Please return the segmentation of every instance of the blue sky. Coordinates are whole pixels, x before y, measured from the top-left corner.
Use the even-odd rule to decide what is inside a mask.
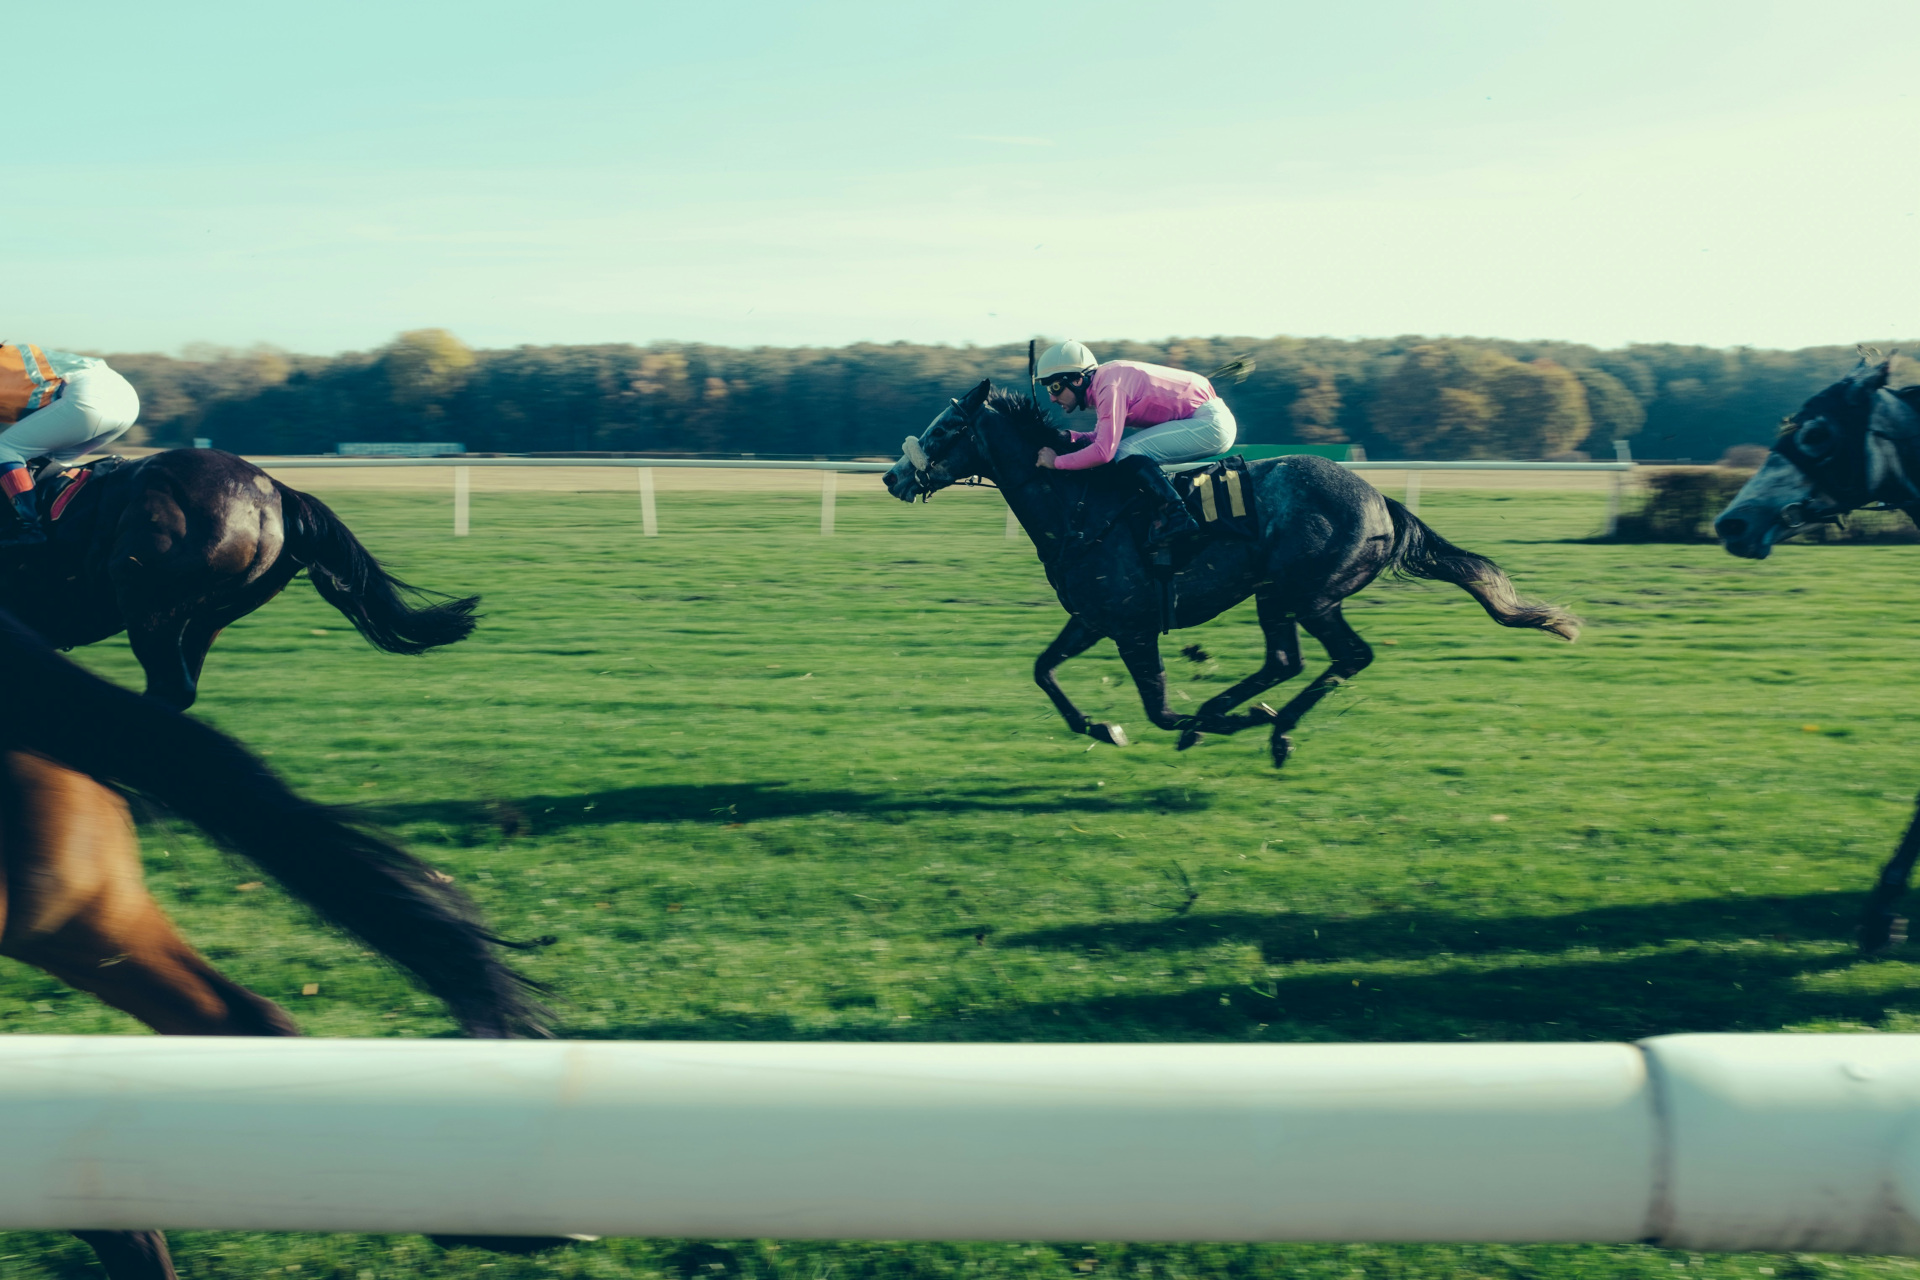
[[[741,345],[903,340],[988,343],[1049,336],[1452,334],[1789,346],[1920,334],[1920,165],[1912,161],[1920,7],[1871,3],[1248,3],[854,4],[444,3],[222,4],[96,5],[7,72],[17,143],[0,210],[11,265],[1,335],[69,349],[172,350],[196,341],[326,352],[377,345],[404,328],[445,326],[475,345],[680,339]]]

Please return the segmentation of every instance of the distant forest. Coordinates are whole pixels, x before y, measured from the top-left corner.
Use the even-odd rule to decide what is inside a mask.
[[[731,348],[685,343],[472,349],[444,330],[419,330],[372,351],[314,358],[270,349],[189,348],[179,356],[119,353],[108,357],[139,389],[146,442],[174,446],[204,436],[222,448],[245,453],[332,453],[341,442],[448,441],[491,452],[691,452],[810,457],[893,456],[903,436],[920,431],[945,401],[983,377],[1024,390],[1025,343],[977,348],[864,343],[838,348]],[[1223,390],[1241,425],[1241,443],[1361,444],[1373,458],[1529,458],[1613,454],[1611,440],[1630,439],[1637,457],[1713,461],[1734,445],[1769,442],[1781,417],[1855,364],[1855,349],[1837,346],[1787,351],[1646,344],[1607,351],[1577,344],[1407,337],[1354,341],[1280,337],[1093,342],[1101,359],[1128,358],[1207,372],[1239,355],[1259,362],[1251,379]]]

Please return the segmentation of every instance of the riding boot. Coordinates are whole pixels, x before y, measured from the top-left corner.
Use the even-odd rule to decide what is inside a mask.
[[[1165,547],[1182,537],[1199,532],[1199,527],[1175,489],[1156,461],[1143,455],[1131,455],[1114,463],[1132,477],[1141,489],[1159,503],[1160,507],[1149,526],[1147,544],[1150,549]]]
[[[13,466],[0,471],[0,489],[11,499],[10,503],[0,503],[0,549],[40,544],[47,540],[39,520],[36,491],[29,473],[23,466]]]

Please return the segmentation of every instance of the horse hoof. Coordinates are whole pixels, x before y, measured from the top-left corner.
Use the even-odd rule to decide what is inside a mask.
[[[1257,704],[1249,710],[1249,717],[1256,722],[1262,721],[1273,722],[1279,720],[1279,712],[1269,705],[1263,702]]]
[[[1185,751],[1201,742],[1203,736],[1201,732],[1195,729],[1190,728],[1183,731],[1176,745],[1176,751]]]
[[[1907,942],[1908,920],[1892,913],[1870,916],[1863,920],[1859,932],[1859,950],[1866,955],[1877,955]]]
[[[1103,722],[1090,725],[1085,732],[1097,741],[1105,742],[1117,746],[1129,746],[1129,740],[1121,725]]]
[[[1278,735],[1272,740],[1271,749],[1272,759],[1274,767],[1278,768],[1284,765],[1293,752],[1293,743],[1290,737],[1286,735]]]

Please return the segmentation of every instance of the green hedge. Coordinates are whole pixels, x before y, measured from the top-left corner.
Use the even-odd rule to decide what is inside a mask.
[[[1649,469],[1635,473],[1645,487],[1620,515],[1614,540],[1625,542],[1668,543],[1699,543],[1716,541],[1711,525],[1753,474],[1752,470],[1723,467],[1673,467]],[[1814,525],[1792,536],[1791,542],[1848,543],[1920,542],[1920,532],[1904,513],[1889,511],[1860,511],[1848,517],[1845,525]]]

